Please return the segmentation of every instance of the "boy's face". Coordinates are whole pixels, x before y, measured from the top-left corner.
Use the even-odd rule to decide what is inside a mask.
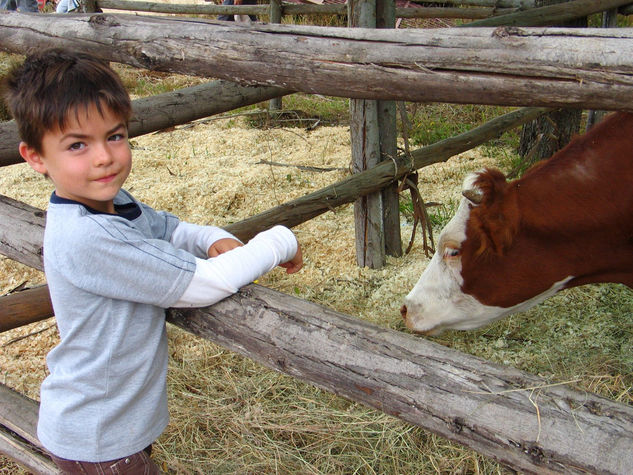
[[[86,108],[80,108],[77,114],[70,112],[65,130],[55,129],[47,132],[42,139],[42,154],[38,153],[24,143],[20,143],[20,152],[23,157],[36,171],[48,175],[56,187],[56,193],[59,197],[74,200],[102,212],[114,213],[113,199],[123,185],[131,170],[131,153],[127,138],[126,124],[106,107],[102,107],[101,115],[94,104]]]

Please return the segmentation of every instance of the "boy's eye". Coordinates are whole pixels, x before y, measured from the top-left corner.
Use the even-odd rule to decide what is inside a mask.
[[[110,141],[117,141],[124,140],[125,138],[125,134],[119,133],[118,133],[111,135],[109,138]]]
[[[69,147],[69,150],[81,150],[85,145],[84,143],[80,142],[74,142],[76,143],[72,143]]]

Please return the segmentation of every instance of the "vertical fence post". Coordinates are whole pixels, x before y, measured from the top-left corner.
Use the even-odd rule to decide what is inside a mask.
[[[382,190],[383,210],[384,243],[386,254],[395,257],[402,257],[402,252],[399,203],[398,184],[394,183]],[[378,121],[381,161],[395,158],[397,153],[396,101],[378,101]],[[395,28],[396,19],[395,12],[395,0],[376,0],[376,28]]]
[[[354,204],[357,265],[373,268],[379,268],[385,265],[385,255],[402,256],[399,208],[397,185],[393,185],[380,192],[358,199]],[[374,166],[384,160],[389,160],[395,157],[397,151],[396,106],[394,101],[373,101],[350,99],[350,123],[353,170],[359,172]],[[388,0],[348,0],[348,23],[350,27],[391,28],[395,27],[395,2]]]
[[[269,23],[281,23],[282,13],[282,9],[281,0],[270,0],[270,4]],[[282,97],[278,97],[269,100],[269,111],[277,111],[282,109]]]
[[[385,262],[384,230],[383,215],[383,201],[381,191],[357,199],[354,204],[356,249],[357,264],[362,267],[381,268]],[[380,161],[380,141],[378,119],[378,102],[374,100],[350,99],[350,122],[352,169],[355,174],[377,165]],[[348,26],[353,27],[376,28],[376,0],[348,0]]]
[[[602,28],[613,28],[617,27],[617,19],[618,9],[616,8],[603,12],[602,17]],[[589,110],[587,117],[586,131],[592,128],[596,123],[600,122],[606,113],[606,111],[600,110]]]

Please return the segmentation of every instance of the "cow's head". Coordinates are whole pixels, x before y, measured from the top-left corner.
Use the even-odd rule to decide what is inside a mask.
[[[437,251],[415,286],[405,299],[401,312],[407,327],[414,331],[433,335],[448,329],[468,330],[477,328],[512,313],[526,309],[545,299],[564,287],[570,278],[556,279],[555,274],[541,271],[542,266],[535,262],[530,263],[528,259],[536,259],[537,255],[529,248],[534,246],[529,239],[516,239],[521,220],[515,183],[508,183],[502,173],[496,170],[486,170],[468,176],[464,182],[461,202],[455,215],[442,231],[438,241]]]

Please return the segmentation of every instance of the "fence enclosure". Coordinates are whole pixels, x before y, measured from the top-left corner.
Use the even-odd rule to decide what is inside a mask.
[[[221,78],[210,84],[135,102],[130,134],[137,135],[298,91],[377,101],[407,100],[535,106],[510,113],[470,132],[413,152],[410,156],[394,156],[325,189],[226,228],[244,240],[277,222],[293,226],[340,205],[391,186],[411,171],[456,155],[546,112],[551,106],[612,110],[633,108],[633,32],[627,29],[501,28],[451,28],[429,31],[346,29],[255,24],[245,27],[204,20],[101,14],[63,15],[50,22],[45,15],[0,14],[0,50],[17,53],[47,46],[73,46],[109,60],[146,68]],[[547,384],[543,379],[443,347],[423,339],[381,328],[323,307],[251,284],[232,297],[206,309],[169,309],[170,322],[275,369],[335,393],[376,408],[465,445],[522,471],[545,473],[625,473],[633,463],[633,411],[631,407],[560,385]],[[34,433],[37,404],[0,385],[0,451],[42,474],[55,471]],[[45,211],[0,196],[0,253],[41,270],[41,249]],[[52,314],[45,286],[29,290],[30,294],[0,297],[0,329],[5,329]],[[464,0],[448,10],[511,9],[484,21],[534,22],[555,9],[517,11],[523,0]],[[10,122],[0,126],[0,166],[18,163],[16,126]],[[577,1],[559,11],[580,16],[628,4],[623,0]],[[179,103],[156,120],[149,122],[162,100],[173,101],[176,95]],[[240,13],[265,14],[266,6],[236,7]],[[120,8],[121,0],[102,0],[97,7]],[[166,7],[138,2],[123,2],[138,9]],[[293,14],[293,8],[314,7],[282,4],[282,14]],[[204,107],[192,111],[192,103],[204,103]],[[538,408],[530,397],[538,393]],[[267,45],[254,52],[253,44]],[[218,102],[199,99],[217,96]]]

